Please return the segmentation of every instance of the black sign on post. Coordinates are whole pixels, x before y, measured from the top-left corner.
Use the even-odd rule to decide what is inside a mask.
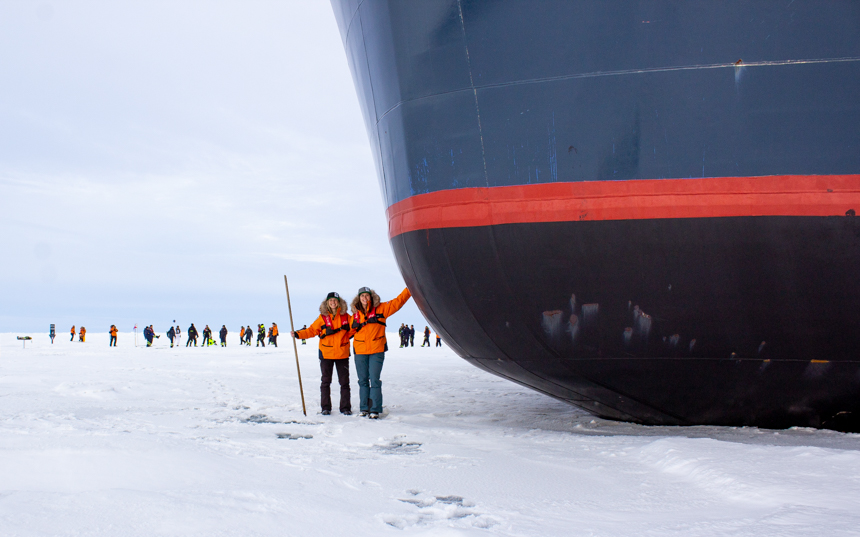
[[[55,324],[50,324],[50,330],[49,334],[51,341],[52,345],[53,344],[55,336],[56,336],[55,328]]]

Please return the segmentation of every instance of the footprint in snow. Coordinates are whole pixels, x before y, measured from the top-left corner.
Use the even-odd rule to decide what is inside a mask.
[[[275,420],[268,416],[264,414],[254,414],[246,418],[239,420],[245,423],[258,423],[256,424],[265,423],[276,423],[278,424],[283,422]]]
[[[422,444],[420,442],[408,441],[405,434],[399,434],[388,440],[380,438],[378,442],[374,444],[375,450],[385,453],[416,453],[421,451],[420,449]]]
[[[497,525],[502,521],[494,517],[484,514],[473,502],[456,495],[430,495],[417,490],[409,490],[406,497],[397,500],[410,505],[415,509],[403,514],[390,514],[386,513],[378,515],[385,524],[400,529],[404,529],[415,526],[423,527],[437,525],[456,527],[469,527],[487,529]]]
[[[280,439],[288,439],[292,440],[303,439],[312,439],[313,437],[312,435],[308,434],[284,433],[277,433],[277,437]]]
[[[244,418],[240,418],[239,421],[243,423],[262,424],[285,424],[308,425],[320,425],[320,422],[316,422],[292,420],[281,421],[273,418],[265,414],[254,414]]]

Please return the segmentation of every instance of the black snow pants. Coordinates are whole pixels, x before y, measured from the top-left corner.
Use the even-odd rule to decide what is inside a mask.
[[[333,378],[333,369],[337,370],[338,381],[340,386],[340,403],[339,410],[342,412],[350,412],[351,410],[349,375],[349,359],[323,359],[320,352],[321,384],[321,410],[332,411],[332,405],[330,388]]]

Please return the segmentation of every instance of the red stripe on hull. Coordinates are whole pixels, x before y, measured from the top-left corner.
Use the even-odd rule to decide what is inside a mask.
[[[766,216],[844,216],[849,210],[860,211],[860,175],[830,175],[738,177],[687,179],[633,180],[557,183],[445,190],[413,196],[390,206],[387,211],[390,238],[414,230],[508,224],[589,220],[622,220],[684,218]]]

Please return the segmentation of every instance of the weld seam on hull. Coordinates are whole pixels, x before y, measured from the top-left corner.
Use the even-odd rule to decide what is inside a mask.
[[[860,57],[843,57],[839,58],[831,58],[763,61],[752,62],[707,64],[658,67],[577,73],[557,76],[518,80],[470,86],[399,101],[380,116],[380,120],[399,107],[407,103],[459,92],[499,88],[514,86],[556,82],[580,79],[670,72],[721,69],[739,69],[757,67],[792,66],[835,63],[860,62]]]

